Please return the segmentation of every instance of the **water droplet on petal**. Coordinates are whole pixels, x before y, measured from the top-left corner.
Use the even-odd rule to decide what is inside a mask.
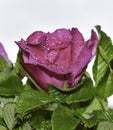
[[[28,52],[30,52],[30,49],[27,47],[25,47],[25,51]]]
[[[37,31],[33,33],[26,39],[28,40],[26,40],[28,44],[35,45],[36,45],[40,44],[44,39],[45,41],[45,37],[43,32],[41,31]]]
[[[47,48],[47,51],[50,51],[50,48]]]
[[[47,42],[50,49],[59,50],[57,49],[62,49],[68,46],[72,40],[72,37],[70,31],[65,29],[60,29],[56,30],[56,31],[52,33],[48,33],[47,36],[47,41],[45,42]]]
[[[54,62],[56,59],[58,55],[58,51],[54,50],[49,51],[51,52],[46,53],[45,59],[51,63],[55,63]]]
[[[61,45],[63,43],[60,41],[58,41],[58,44]]]

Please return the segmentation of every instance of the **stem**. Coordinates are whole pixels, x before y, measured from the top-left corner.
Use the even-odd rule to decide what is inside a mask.
[[[100,102],[101,106],[104,111],[107,111],[108,109],[105,99],[103,99],[99,97],[97,97],[98,101]]]

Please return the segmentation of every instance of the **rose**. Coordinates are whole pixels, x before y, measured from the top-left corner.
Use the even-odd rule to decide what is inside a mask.
[[[8,64],[12,64],[11,63],[5,50],[1,42],[0,44],[0,56],[1,56],[5,59]]]
[[[98,38],[94,30],[92,30],[91,34],[91,38],[87,41],[85,42],[83,37],[82,35],[77,28],[72,28],[71,30],[63,29],[59,29],[52,33],[45,33],[41,31],[37,31],[33,33],[28,37],[26,41],[22,39],[18,42],[16,42],[22,50],[23,63],[22,64],[25,69],[40,87],[47,91],[48,89],[48,84],[53,84],[60,88],[63,88],[65,82],[67,83],[67,87],[74,87],[80,80],[88,64],[94,56],[96,51],[96,49],[98,42]]]

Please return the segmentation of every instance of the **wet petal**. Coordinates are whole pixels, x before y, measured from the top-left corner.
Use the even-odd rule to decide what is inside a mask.
[[[78,59],[79,54],[80,55],[82,48],[83,50],[84,44],[84,39],[82,35],[77,28],[72,28],[71,32],[72,34],[73,39],[71,40],[73,41],[72,44],[72,62],[79,60]]]
[[[96,49],[98,44],[98,38],[94,30],[91,31],[91,35],[92,47],[92,58],[90,60],[94,57],[96,53]]]
[[[52,50],[48,52],[45,56],[45,58],[48,62],[49,63],[53,63],[51,64],[55,63],[55,61],[58,57],[59,53],[60,52],[56,50]]]
[[[49,83],[57,86],[61,88],[63,88],[64,83],[65,81],[67,82],[69,86],[67,87],[72,87],[76,85],[80,80],[84,72],[84,71],[88,64],[94,56],[96,52],[96,48],[98,43],[98,38],[95,32],[92,29],[91,37],[86,43],[82,35],[77,28],[73,28],[72,30],[60,29],[59,29],[52,33],[47,33],[39,32],[39,31],[34,33],[28,37],[27,41],[22,40],[16,43],[22,48],[23,54],[23,58],[24,62],[23,65],[24,67],[36,82],[38,84],[45,90],[47,90],[48,86]]]
[[[26,40],[25,42],[22,38],[21,41],[15,43],[19,44],[18,45],[23,51],[23,55],[24,63],[30,64],[34,64],[35,66],[38,65],[44,67],[50,71],[54,72],[54,73],[63,75],[69,73],[70,73],[71,69],[68,67],[64,67],[63,65],[53,64],[48,63],[46,60],[44,51],[40,51],[39,49],[34,46],[31,46],[33,47],[27,45],[26,42]]]
[[[49,73],[51,72],[47,70],[43,67],[36,66],[27,64],[23,64],[23,65],[27,72],[28,71],[30,75],[33,79],[34,79],[36,83],[40,86],[46,91],[48,90],[48,84],[53,84],[60,88],[63,88],[64,84],[65,76],[63,75],[58,75],[55,73],[51,73],[53,72]]]
[[[43,43],[46,39],[46,37],[42,31],[37,31],[33,33],[27,38],[26,42],[27,40],[27,44],[35,45],[39,45],[41,43],[42,45],[42,41]]]
[[[72,46],[71,45],[73,44],[69,44],[69,46],[64,49],[61,49],[59,52],[58,59],[57,57],[56,64],[58,64],[58,66],[61,66],[68,67],[71,71],[71,67],[70,69],[72,62]]]
[[[22,39],[19,41],[15,43],[23,50],[23,58],[25,63],[30,63],[30,64],[34,62],[35,65],[37,63],[38,65],[38,62],[44,61],[44,55],[45,57],[43,50],[38,49],[38,47],[36,46],[32,46],[28,45],[26,41]]]
[[[95,32],[93,31],[92,30],[91,37],[85,44],[81,51],[80,55],[78,56],[78,60],[76,61],[75,62],[72,66],[73,66],[72,69],[72,70],[74,77],[75,77],[81,73],[82,72],[84,72],[84,70],[87,66],[88,64],[94,56],[96,52],[96,50],[98,43],[98,38]]]
[[[54,50],[58,49],[62,49],[65,48],[69,45],[72,40],[72,37],[70,31],[65,29],[60,29],[56,30],[56,31],[52,33],[48,33],[47,36],[47,42],[50,49],[56,49]]]

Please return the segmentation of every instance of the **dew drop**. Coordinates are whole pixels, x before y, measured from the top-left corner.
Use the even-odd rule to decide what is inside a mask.
[[[51,43],[52,46],[56,46],[55,45],[54,41],[53,43]]]
[[[47,48],[47,51],[50,51],[50,48]]]
[[[30,49],[27,47],[25,47],[25,51],[28,52],[30,52]]]
[[[52,50],[46,54],[46,61],[47,59],[50,63],[54,63],[54,62],[56,59],[58,55],[58,51],[54,50]]]
[[[62,44],[62,42],[60,41],[58,41],[58,44]]]

